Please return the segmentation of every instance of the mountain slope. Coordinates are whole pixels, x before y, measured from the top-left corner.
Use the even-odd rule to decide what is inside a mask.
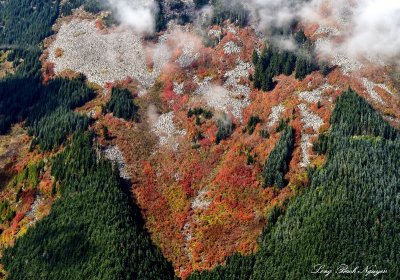
[[[60,181],[61,197],[53,204],[51,213],[32,228],[22,237],[18,239],[13,247],[4,250],[2,261],[7,272],[7,279],[82,279],[86,278],[95,279],[172,279],[172,270],[159,251],[152,246],[141,227],[140,216],[129,203],[127,195],[122,192],[120,180],[113,170],[110,164],[102,160],[99,161],[91,147],[92,135],[87,133],[76,136],[71,145],[62,153],[56,157],[52,166],[52,174]]]
[[[0,135],[0,158],[0,248],[2,252],[0,278],[7,274],[9,278],[170,279],[174,277],[201,279],[296,279],[325,278],[324,274],[311,274],[319,263],[329,269],[343,263],[351,267],[387,269],[387,277],[398,278],[398,228],[399,142],[400,98],[395,65],[355,55],[341,47],[351,38],[353,5],[326,1],[283,1],[270,6],[264,1],[210,1],[172,0],[138,1],[106,1],[110,6],[99,5],[96,0],[44,1],[0,0],[0,78]],[[292,13],[295,7],[322,2],[321,9],[311,9],[328,20],[313,22],[290,14],[291,23],[283,26],[267,19],[269,11],[274,19],[283,10]],[[142,34],[152,23],[128,19],[138,10],[155,19],[155,34]],[[338,46],[327,54],[328,46]],[[331,272],[336,279],[343,275]],[[348,277],[359,278],[361,273]]]
[[[399,197],[400,173],[397,167],[400,163],[400,134],[391,127],[361,98],[350,90],[339,98],[331,120],[332,124],[332,131],[319,139],[327,156],[326,163],[322,168],[313,171],[311,186],[289,202],[284,214],[279,217],[273,226],[276,217],[272,216],[268,227],[263,236],[260,251],[253,256],[247,257],[236,256],[228,261],[226,267],[219,267],[212,271],[193,275],[191,279],[326,279],[325,273],[311,274],[320,270],[318,264],[325,266],[325,270],[332,270],[330,277],[341,280],[344,275],[339,273],[337,269],[342,264],[349,265],[349,271],[357,267],[358,273],[346,275],[350,279],[358,279],[379,270],[387,270],[379,276],[393,279],[400,275],[398,249],[400,245],[398,212],[400,205]]]

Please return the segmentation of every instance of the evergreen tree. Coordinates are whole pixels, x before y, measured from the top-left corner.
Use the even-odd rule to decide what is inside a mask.
[[[265,164],[263,172],[264,183],[264,187],[275,186],[281,189],[285,186],[284,176],[288,170],[288,165],[291,158],[294,142],[293,128],[287,125],[285,129],[282,133],[279,141],[274,149],[269,156]]]
[[[290,75],[295,71],[295,77],[298,79],[303,79],[312,72],[318,69],[314,52],[313,47],[305,36],[303,31],[299,31],[294,36],[298,47],[301,51],[297,53],[280,49],[273,44],[270,44],[262,50],[260,57],[254,49],[253,54],[253,63],[255,67],[255,70],[253,82],[255,88],[261,89],[264,91],[271,91],[276,86],[273,82],[274,77],[281,74]]]
[[[138,107],[134,103],[133,98],[129,90],[125,89],[113,88],[111,93],[111,97],[109,101],[106,105],[106,111],[113,112],[114,116],[128,120],[134,120],[137,116]]]
[[[58,279],[173,279],[173,270],[169,263],[164,259],[159,250],[152,245],[141,225],[140,212],[129,200],[128,196],[122,191],[122,182],[109,163],[98,159],[92,147],[92,134],[86,133],[77,135],[71,145],[54,159],[52,165],[52,174],[61,185],[59,198],[53,204],[49,215],[36,223],[34,227],[29,228],[25,235],[17,239],[14,246],[3,250],[2,262],[7,272],[7,279]]]

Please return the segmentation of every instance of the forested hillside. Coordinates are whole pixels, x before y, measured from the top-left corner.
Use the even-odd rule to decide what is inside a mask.
[[[195,280],[344,279],[400,279],[400,131],[400,98],[397,57],[389,51],[374,61],[371,56],[348,51],[350,37],[358,32],[356,18],[360,1],[351,4],[331,1],[126,0],[0,0],[0,279],[190,279]],[[340,266],[347,266],[351,273],[337,273]],[[369,45],[381,40],[375,33]]]
[[[137,116],[138,106],[134,102],[130,91],[125,89],[113,88],[111,92],[111,97],[105,108],[107,112],[112,112],[116,117],[123,118],[129,120],[137,119],[139,117]]]
[[[51,34],[51,28],[54,22],[57,18],[59,14],[59,1],[43,0],[36,0],[32,1],[28,0],[18,0],[16,1],[3,1],[0,13],[0,23],[3,27],[0,31],[0,46],[2,47],[9,46],[17,48],[27,49],[36,48],[46,36]]]
[[[332,131],[320,137],[320,152],[326,153],[326,164],[320,169],[312,170],[311,186],[289,202],[283,214],[277,215],[280,211],[272,211],[268,226],[263,235],[260,244],[261,248],[259,252],[250,256],[234,256],[229,259],[226,266],[217,268],[210,272],[195,273],[189,279],[326,279],[325,274],[311,274],[317,264],[325,265],[327,269],[336,269],[340,264],[345,264],[352,268],[359,267],[362,272],[367,266],[371,270],[387,270],[387,274],[379,275],[393,279],[400,274],[398,264],[400,260],[398,249],[400,245],[398,212],[400,208],[399,194],[400,174],[398,167],[400,163],[400,134],[389,125],[360,97],[350,89],[338,99],[331,121]],[[350,279],[360,279],[364,273],[345,275]],[[331,274],[332,279],[343,279],[344,275]]]
[[[4,79],[0,79],[0,134],[5,134],[13,123],[21,121],[27,117],[30,108],[37,100],[40,94],[41,85],[40,84],[40,63],[38,59],[40,52],[39,50],[30,51],[14,50],[12,53],[11,61],[17,61],[24,58],[24,62],[18,67],[16,72],[14,75],[5,77]]]
[[[7,60],[13,62],[17,67],[16,73],[0,80],[0,134],[5,134],[13,123],[22,121],[28,114],[30,107],[38,100],[42,89],[41,82],[41,64],[39,60],[41,53],[40,44],[44,38],[52,33],[51,28],[59,14],[59,1],[32,1],[19,0],[15,1],[2,1],[0,12],[0,24],[2,27],[0,30],[0,50],[11,50]]]
[[[39,222],[33,227],[11,247],[3,251],[1,262],[7,272],[7,279],[172,279],[173,271],[170,265],[151,243],[144,228],[140,212],[130,197],[117,173],[109,162],[99,158],[92,147],[94,134],[84,131],[88,129],[89,117],[71,111],[84,104],[95,96],[94,91],[86,86],[85,76],[79,75],[75,79],[57,78],[45,84],[41,76],[40,42],[51,33],[51,27],[58,16],[59,1],[5,1],[0,12],[1,35],[0,44],[2,49],[10,50],[7,59],[16,65],[16,73],[0,80],[0,133],[7,133],[13,123],[25,121],[25,125],[32,137],[31,149],[38,147],[43,151],[57,151],[61,144],[67,145],[66,150],[51,159],[51,174],[54,178],[52,194],[61,196],[52,206],[51,214]],[[15,184],[27,177],[29,184],[24,184],[23,188],[36,188],[39,182],[38,175],[43,169],[43,161],[41,167],[24,169],[21,176],[15,176]],[[7,199],[2,205],[1,211],[7,211],[6,220],[11,220],[16,212],[11,212]],[[133,117],[132,107],[128,107],[129,117]],[[68,142],[69,136],[74,134],[72,143]]]
[[[299,79],[303,79],[310,73],[319,69],[315,58],[314,47],[304,34],[304,30],[301,30],[291,36],[292,36],[298,48],[297,53],[289,50],[283,50],[279,47],[275,46],[273,42],[269,42],[267,46],[259,54],[255,49],[253,53],[253,62],[255,67],[254,80],[254,87],[267,91],[274,89],[275,85],[273,78],[280,74],[290,75],[295,71],[295,77]]]
[[[263,173],[264,183],[265,187],[275,186],[281,189],[286,185],[284,177],[288,170],[288,164],[290,160],[293,149],[294,142],[293,131],[293,127],[287,126],[282,133],[279,141],[274,149],[269,156],[265,164]]]
[[[172,279],[172,270],[159,251],[154,248],[143,230],[140,215],[137,209],[131,206],[127,194],[123,193],[121,180],[112,168],[111,164],[97,158],[92,146],[93,135],[89,133],[79,133],[74,139],[71,145],[62,153],[54,158],[52,165],[52,173],[60,184],[59,189],[60,197],[53,205],[50,215],[39,222],[17,241],[15,246],[4,251],[2,261],[8,273],[8,279],[127,279]]]

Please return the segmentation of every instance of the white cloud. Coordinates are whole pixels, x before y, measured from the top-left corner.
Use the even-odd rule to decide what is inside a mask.
[[[271,30],[271,28],[286,25],[295,19],[305,22],[338,27],[338,34],[326,41],[319,49],[322,55],[334,52],[353,58],[366,57],[373,60],[380,60],[386,63],[400,62],[400,0],[312,0],[308,1],[296,0],[247,0],[242,1],[252,12],[252,23],[256,22],[259,30]],[[153,0],[106,0],[115,11],[122,25],[129,26],[139,33],[154,33],[155,17],[157,6]],[[294,45],[285,39],[277,39],[282,46],[291,49]]]
[[[396,0],[362,0],[354,11],[353,19],[352,23],[354,27],[348,33],[345,41],[340,45],[351,56],[361,55],[375,59],[380,59],[389,62],[395,60],[399,63],[400,51],[400,1]]]
[[[298,19],[303,22],[313,23],[317,23],[321,25],[336,26],[339,28],[339,36],[332,38],[325,42],[320,50],[325,54],[330,54],[333,52],[338,52],[352,58],[360,58],[360,56],[370,59],[383,61],[386,63],[400,63],[400,0],[313,0],[309,1],[291,0],[247,0],[246,3],[256,19],[258,28],[262,30],[269,30],[273,27],[279,27],[289,23],[294,19]]]
[[[106,0],[110,6],[115,12],[117,17],[122,25],[128,26],[134,29],[138,33],[150,33],[154,32],[155,24],[155,16],[154,16],[157,12],[157,6],[153,0]]]

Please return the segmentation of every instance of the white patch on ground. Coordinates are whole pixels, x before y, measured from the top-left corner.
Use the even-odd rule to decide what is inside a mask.
[[[195,47],[193,42],[188,41],[184,46],[182,49],[182,53],[178,58],[176,61],[180,66],[184,68],[190,66],[193,62],[199,58],[200,54],[199,52],[195,52]]]
[[[87,116],[90,118],[94,118],[94,117],[96,113],[97,112],[93,109],[91,110],[88,112],[87,111]]]
[[[225,73],[225,78],[227,79],[223,86],[215,85],[210,83],[212,79],[211,77],[205,77],[201,82],[197,76],[193,76],[193,80],[198,86],[194,93],[196,95],[200,95],[206,102],[208,107],[224,112],[231,112],[234,117],[241,121],[242,121],[242,110],[250,104],[250,95],[251,89],[246,85],[242,85],[238,84],[241,77],[247,77],[251,66],[249,63],[244,63],[239,61],[235,69],[232,70]]]
[[[43,198],[40,194],[36,194],[35,197],[35,199],[32,205],[31,206],[30,210],[26,213],[26,216],[29,218],[33,218],[31,219],[36,220],[38,212],[38,209],[41,204],[42,204],[44,199]]]
[[[217,29],[210,29],[208,32],[208,36],[210,37],[214,37],[218,39],[220,39],[222,34],[221,30]]]
[[[236,34],[237,33],[235,29],[234,30],[233,26],[229,25],[227,28],[227,31],[233,34]]]
[[[176,141],[173,140],[177,136],[182,136],[186,135],[186,131],[184,130],[180,130],[176,128],[173,120],[174,118],[174,112],[170,112],[166,113],[159,116],[157,120],[153,125],[152,131],[159,137],[159,143],[160,145],[164,145],[171,144],[174,149],[174,150],[178,148]]]
[[[247,85],[243,85],[239,84],[241,78],[247,78],[249,74],[249,70],[253,69],[253,68],[252,64],[243,62],[244,61],[238,60],[236,67],[232,70],[226,72],[224,76],[226,79],[224,86],[226,88],[233,91],[236,95],[242,95],[246,98],[250,98],[249,97],[251,90],[249,86]]]
[[[198,220],[198,216],[193,213],[192,214],[188,219],[184,225],[182,229],[182,233],[187,243],[186,244],[184,248],[190,260],[191,258],[192,260],[192,254],[189,245],[192,238],[193,224],[195,224]],[[191,202],[191,208],[196,211],[203,211],[208,208],[211,203],[211,201],[207,196],[207,192],[208,190],[206,186],[204,189],[200,190],[196,196]]]
[[[299,93],[299,99],[305,101],[309,103],[316,103],[321,101],[322,97],[322,93],[327,89],[331,87],[330,85],[326,83],[320,87],[311,91],[304,91]]]
[[[367,92],[373,100],[382,104],[386,104],[385,103],[380,96],[379,93],[374,90],[374,87],[379,87],[387,92],[388,94],[393,95],[395,94],[384,84],[382,83],[375,83],[371,81],[366,78],[362,78],[362,82]]]
[[[175,172],[174,177],[174,178],[177,183],[180,179],[181,181],[181,175],[179,171],[177,172]]]
[[[173,90],[176,94],[180,95],[183,94],[184,88],[184,83],[180,83],[180,84],[176,82],[174,82],[173,85]]]
[[[302,103],[303,104],[299,104],[298,107],[300,111],[301,117],[301,122],[303,123],[303,127],[304,129],[312,127],[315,132],[318,132],[320,127],[323,125],[323,119],[317,115],[313,113],[308,110],[307,105]]]
[[[225,54],[240,53],[241,49],[242,48],[238,46],[235,42],[231,41],[227,42],[223,47],[224,51]]]
[[[360,70],[363,66],[364,65],[355,60],[350,58],[343,54],[335,54],[333,57],[333,63],[341,67],[343,73],[345,74],[349,74],[352,72],[354,72]]]
[[[203,210],[208,208],[211,203],[211,200],[207,198],[207,188],[203,188],[205,189],[200,190],[197,195],[191,203],[191,208],[194,210]]]
[[[201,82],[199,78],[197,78],[199,77],[195,75],[193,78],[193,82],[197,84],[198,87],[194,93],[196,95],[201,95],[205,94],[209,90],[211,86],[210,82],[212,79],[212,77],[205,77]]]
[[[310,165],[310,155],[309,151],[312,146],[311,138],[318,135],[320,127],[323,125],[323,119],[314,113],[309,110],[308,104],[317,103],[322,101],[324,91],[334,87],[326,82],[316,89],[308,91],[304,91],[299,93],[299,100],[307,102],[308,103],[302,103],[298,105],[300,112],[300,118],[303,125],[301,133],[300,147],[301,149],[301,157],[300,166],[304,168]],[[314,134],[309,134],[304,131],[308,128],[312,128],[315,132]],[[308,86],[312,86],[311,81]]]
[[[300,145],[301,149],[301,158],[300,167],[307,167],[310,163],[309,147],[312,147],[311,138],[312,137],[318,134],[320,128],[323,124],[323,119],[317,115],[312,112],[310,112],[306,104],[302,103],[298,105],[300,111],[301,119],[303,126],[301,134],[301,141]],[[309,134],[305,133],[305,129],[312,128],[315,132],[315,134]]]
[[[306,91],[300,92],[299,97],[299,99],[305,101],[309,103],[316,103],[320,101],[321,101],[321,96],[322,92],[317,89],[316,90],[310,91]]]
[[[267,126],[270,128],[279,120],[281,115],[285,110],[285,108],[283,104],[278,104],[280,105],[273,106],[271,109],[271,113],[269,116]]]
[[[234,117],[241,121],[242,121],[242,110],[250,104],[250,96],[251,90],[248,85],[239,84],[241,78],[247,78],[249,74],[249,70],[252,69],[252,65],[239,60],[236,66],[233,70],[227,71],[224,76],[226,80],[223,86],[210,86],[207,81],[207,86],[200,86],[203,90],[206,89],[203,94],[208,106],[220,111],[225,112],[230,111]]]
[[[340,33],[339,29],[336,28],[331,26],[321,25],[320,25],[317,30],[316,29],[315,35],[324,34],[328,34],[334,36],[336,36],[340,34]]]
[[[340,67],[343,74],[348,75],[352,73],[353,72],[360,70],[363,66],[363,64],[356,60],[349,57],[344,54],[335,51],[335,52],[332,53],[332,57],[330,57],[330,63],[334,65],[336,65]],[[323,51],[321,50],[327,49],[330,44],[330,41],[326,38],[320,38],[315,41],[316,50],[323,53]]]
[[[190,242],[192,238],[192,234],[191,219],[185,223],[182,229],[182,233],[186,241],[184,248],[185,251],[189,259],[192,260],[192,253],[190,249]]]
[[[160,43],[153,49],[154,57],[154,66],[151,72],[147,69],[145,58],[145,54],[142,39],[130,29],[119,30],[115,30],[108,33],[96,29],[94,21],[84,20],[73,20],[62,25],[53,43],[49,48],[49,61],[54,62],[56,74],[67,69],[85,74],[89,81],[102,85],[106,83],[124,79],[129,76],[135,78],[141,83],[143,87],[147,88],[153,85],[162,68],[169,59],[170,55],[165,45],[165,38],[160,38]],[[58,47],[64,51],[61,57],[55,58],[55,51]]]
[[[114,164],[116,165],[119,171],[121,179],[122,178],[127,180],[131,179],[128,173],[126,164],[122,153],[119,149],[118,146],[109,146],[103,150],[104,157],[109,160]]]
[[[234,117],[241,121],[242,121],[242,110],[248,106],[249,102],[246,100],[241,100],[234,98],[230,91],[229,91],[223,87],[219,86],[212,86],[209,91],[204,94],[204,98],[206,101],[208,106],[217,110],[224,112],[231,112]]]
[[[188,222],[184,224],[182,231],[186,241],[189,242],[191,240],[192,236],[190,226],[190,222]]]
[[[301,141],[301,159],[300,166],[303,167],[307,167],[310,163],[309,155],[308,151],[312,146],[310,139],[312,135],[302,132]]]

